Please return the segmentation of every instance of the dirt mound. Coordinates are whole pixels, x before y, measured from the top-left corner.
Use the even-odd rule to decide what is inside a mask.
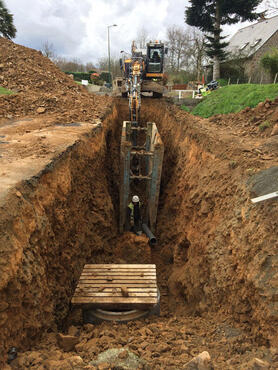
[[[61,71],[46,57],[39,51],[15,44],[11,41],[4,38],[0,38],[1,70],[1,78],[0,76],[1,85],[16,92],[31,91],[58,93],[67,92],[68,89],[76,92],[81,92],[82,88],[77,85],[74,81]]]
[[[278,97],[273,101],[268,99],[264,102],[259,103],[255,108],[246,108],[240,112],[226,115],[217,115],[210,118],[209,122],[217,124],[219,126],[228,127],[234,131],[234,133],[238,134],[242,136],[263,137],[267,137],[278,134]]]
[[[7,119],[11,119],[25,115],[35,115],[53,113],[58,114],[57,121],[72,121],[77,119],[87,121],[103,115],[109,103],[110,98],[90,95],[84,87],[77,84],[69,77],[61,71],[47,58],[43,56],[41,52],[18,45],[4,38],[0,38],[0,85],[15,92],[15,95],[5,96],[0,96],[0,123]]]

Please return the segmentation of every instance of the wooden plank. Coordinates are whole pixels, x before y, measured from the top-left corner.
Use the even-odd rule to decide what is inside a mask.
[[[113,276],[114,275],[133,276],[142,276],[140,275],[147,276],[156,276],[156,273],[154,272],[130,272],[112,271],[100,271],[96,272],[94,271],[90,271],[84,270],[81,275],[93,275],[91,276],[109,275]]]
[[[147,280],[151,280],[155,282],[156,280],[157,279],[153,276],[124,276],[118,275],[114,276],[108,275],[95,276],[87,275],[82,275],[79,279],[80,281],[87,280],[93,281],[104,280],[108,282],[115,280],[120,280],[123,282],[125,282],[126,280],[127,284],[130,280],[137,280],[143,283]]]
[[[115,288],[107,287],[92,287],[88,286],[86,287],[78,287],[76,288],[76,292],[82,291],[87,292],[113,292],[116,290],[117,292],[121,292],[121,287],[113,287]],[[141,288],[130,288],[125,286],[122,288],[126,288],[128,291],[129,292],[140,292],[155,293],[157,292],[157,288],[147,288],[149,287]]]
[[[83,267],[86,268],[133,268],[131,269],[140,268],[156,268],[156,265],[154,264],[87,264]]]
[[[98,275],[92,274],[85,274],[87,273],[80,275],[80,278],[91,278],[100,280],[102,279],[113,278],[111,279],[119,277],[120,278],[133,279],[133,280],[138,279],[144,278],[145,279],[155,279],[157,275],[153,274],[147,274],[149,275],[141,274],[132,274],[128,275],[124,274],[96,274]]]
[[[85,283],[79,282],[78,285],[78,287],[90,287],[94,288],[94,287],[98,288],[103,287],[107,288],[111,287],[116,288],[124,287],[129,288],[137,288],[135,289],[142,288],[146,288],[144,289],[151,288],[157,288],[157,286],[155,283],[151,284],[133,284],[125,283],[111,284],[103,283],[99,284]]]
[[[112,309],[119,308],[134,308],[138,307],[141,309],[153,306],[157,303],[158,294],[156,280],[156,266],[153,264],[146,265],[138,264],[89,264],[85,265],[73,297],[71,302],[75,305],[78,305],[83,308],[89,307],[108,307]],[[123,296],[121,288],[125,288],[128,292],[128,296]]]
[[[104,282],[92,280],[82,280],[77,284],[83,286],[85,286],[83,285],[95,287],[93,286],[99,287],[103,286],[108,287],[113,287],[113,288],[117,286],[122,287],[120,286],[131,287],[143,287],[141,288],[148,287],[155,287],[157,286],[155,281],[145,282],[147,281],[142,281],[138,282],[137,280],[134,282],[130,280],[128,282],[123,280],[119,280],[118,282],[112,281],[103,280]]]
[[[134,270],[146,270],[150,269],[152,270],[156,270],[156,265],[116,265],[110,264],[112,265],[104,265],[98,264],[100,265],[84,265],[84,269],[107,269],[111,269]]]
[[[131,269],[111,269],[113,270],[107,269],[85,269],[84,268],[83,273],[121,273],[119,274],[126,273],[136,273],[134,274],[149,273],[156,274],[156,270],[152,269],[144,269],[146,270],[140,269],[133,270]]]
[[[150,268],[142,269],[140,268],[132,269],[124,268],[126,269],[110,268],[101,268],[103,269],[97,268],[84,268],[83,271],[89,272],[93,271],[98,272],[134,272],[150,272],[155,273],[156,271],[156,269]]]
[[[114,292],[96,292],[78,291],[80,292],[75,292],[74,297],[111,297],[113,300],[113,297],[121,297],[126,298],[122,293],[118,292],[112,293]],[[137,292],[133,293],[129,292],[128,295],[128,297],[157,297],[157,293],[149,293]]]
[[[105,274],[110,273],[127,274],[156,274],[156,271],[154,270],[134,270],[136,271],[128,270],[92,270],[85,269],[84,268],[83,273],[88,273],[92,274],[99,273]]]
[[[147,277],[149,276],[143,277],[134,277],[134,278],[131,276],[125,277],[127,276],[108,277],[100,276],[95,277],[91,276],[82,276],[81,274],[80,281],[82,281],[87,280],[99,282],[103,281],[106,282],[113,282],[111,281],[118,282],[124,281],[128,282],[133,281],[142,282],[140,283],[149,281],[152,282],[156,282],[156,277]]]
[[[93,304],[94,303],[101,304],[105,303],[110,304],[123,304],[121,303],[130,304],[156,304],[157,302],[157,298],[155,297],[143,297],[139,298],[133,297],[73,297],[72,299],[72,303],[75,304],[84,304],[89,303]]]
[[[73,295],[80,294],[78,295],[83,294],[85,295],[90,294],[100,295],[101,297],[101,294],[107,294],[111,296],[111,295],[118,294],[122,295],[122,291],[119,287],[118,289],[101,290],[97,290],[77,289]],[[146,289],[139,291],[132,291],[128,289],[127,290],[129,294],[132,294],[138,295],[145,294],[156,294],[157,296],[157,290],[154,289],[150,291]]]
[[[107,277],[113,277],[111,278],[118,277],[124,277],[127,279],[134,278],[132,279],[143,278],[148,278],[153,279],[151,278],[156,278],[156,274],[150,274],[152,273],[147,274],[141,273],[143,274],[136,274],[128,273],[130,274],[122,273],[124,274],[118,273],[84,273],[84,271],[80,277],[88,277],[105,279]]]
[[[156,284],[156,280],[155,279],[151,280],[132,280],[118,279],[110,281],[109,281],[106,279],[99,280],[91,279],[83,279],[79,282],[88,284],[92,283],[100,285],[101,284],[108,284],[112,286],[112,284],[135,284],[144,284],[142,283],[149,284]]]
[[[90,283],[95,284],[156,284],[156,280],[155,279],[149,280],[143,280],[145,279],[140,280],[136,279],[137,280],[116,279],[111,280],[113,281],[109,281],[106,279],[85,279],[85,278],[80,280],[81,283],[85,283],[90,284]]]

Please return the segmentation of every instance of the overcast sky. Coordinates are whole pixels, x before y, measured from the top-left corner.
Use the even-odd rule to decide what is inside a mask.
[[[69,58],[79,58],[83,63],[92,62],[96,63],[99,58],[107,56],[107,25],[117,24],[117,27],[110,28],[111,48],[111,56],[118,58],[121,50],[130,51],[131,41],[135,39],[139,31],[144,27],[151,39],[165,40],[167,26],[175,25],[185,27],[184,18],[184,11],[188,1],[182,0],[55,0],[5,0],[5,4],[14,17],[14,23],[17,29],[17,36],[14,42],[40,50],[43,43],[47,41],[53,44],[57,55]],[[248,23],[225,27],[225,33],[231,35],[237,30]]]

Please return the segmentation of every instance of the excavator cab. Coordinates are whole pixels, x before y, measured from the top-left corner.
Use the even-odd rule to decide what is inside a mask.
[[[164,45],[165,44],[156,42],[153,43],[151,42],[147,44],[146,73],[146,77],[151,78],[155,77],[156,78],[161,78],[162,80],[163,74],[164,54],[165,54]]]

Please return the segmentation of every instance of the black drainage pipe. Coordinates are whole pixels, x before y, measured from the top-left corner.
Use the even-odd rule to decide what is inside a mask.
[[[143,223],[142,226],[143,231],[149,239],[149,241],[150,245],[154,246],[156,243],[156,238],[147,225],[148,224]]]

